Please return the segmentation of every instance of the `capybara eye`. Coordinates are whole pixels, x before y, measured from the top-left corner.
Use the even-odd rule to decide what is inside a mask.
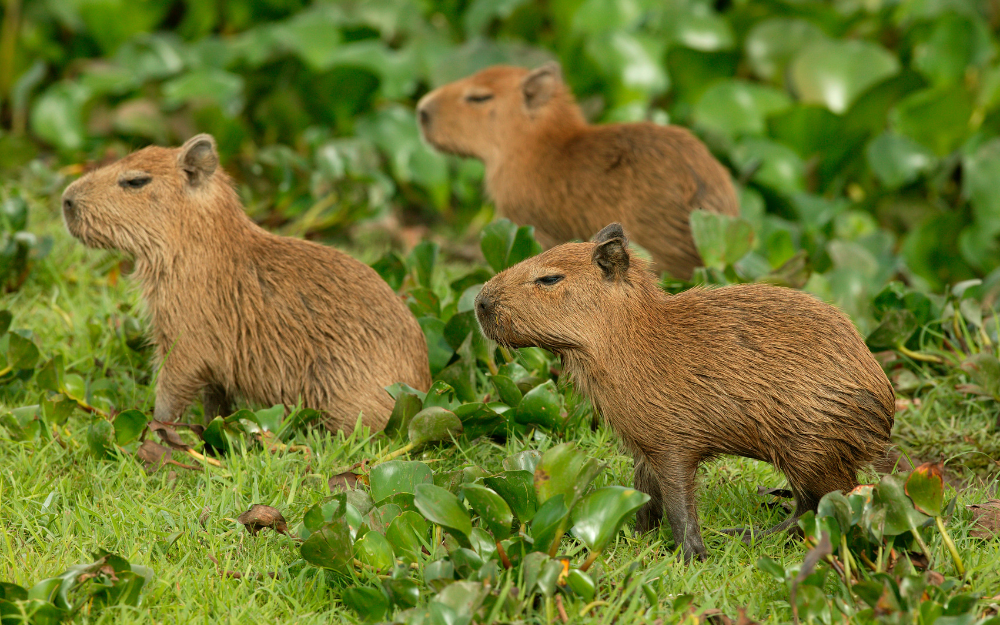
[[[129,189],[138,189],[144,187],[152,180],[152,176],[139,176],[120,180],[119,184],[122,188]]]
[[[544,286],[550,286],[554,285],[563,280],[566,276],[555,274],[557,275],[552,275],[540,277],[535,280],[536,284]]]
[[[494,95],[490,93],[481,93],[477,94],[471,94],[466,96],[466,101],[473,103],[480,103],[488,101],[492,99]]]

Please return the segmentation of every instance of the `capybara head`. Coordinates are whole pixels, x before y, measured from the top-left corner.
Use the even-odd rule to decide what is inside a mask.
[[[488,161],[504,151],[518,145],[522,137],[534,129],[559,127],[569,121],[582,120],[578,109],[573,103],[573,95],[563,82],[560,65],[550,62],[534,70],[502,65],[490,67],[463,79],[444,85],[423,97],[416,108],[423,137],[438,150]]]
[[[192,138],[179,148],[147,147],[131,154],[114,163],[89,173],[68,186],[62,197],[62,207],[65,223],[71,234],[90,247],[122,250],[138,256],[147,254],[182,236],[185,223],[190,226],[199,221],[198,214],[228,209],[232,203],[219,201],[220,195],[233,194],[228,178],[218,165],[219,161],[214,140],[210,135],[201,134]]]
[[[638,298],[652,279],[642,259],[632,257],[628,250],[628,240],[620,224],[614,223],[604,228],[589,243],[571,243],[558,246],[504,270],[486,283],[476,299],[475,310],[483,333],[489,338],[509,347],[540,346],[558,353],[562,350],[585,348],[593,342],[595,327],[601,318],[613,313],[624,300]]]

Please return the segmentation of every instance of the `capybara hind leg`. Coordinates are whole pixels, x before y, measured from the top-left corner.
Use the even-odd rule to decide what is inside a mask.
[[[650,500],[637,512],[635,529],[639,533],[645,533],[658,527],[661,523],[663,512],[663,503],[658,478],[643,456],[637,455],[635,462],[633,485],[635,489],[650,496]]]
[[[232,414],[232,404],[228,396],[223,388],[217,385],[209,385],[203,392],[203,397],[204,419],[206,426],[215,416],[227,416]]]
[[[158,376],[157,381],[154,417],[157,421],[166,422],[176,421],[180,418],[196,396],[199,389],[203,385],[200,380],[196,380],[180,376],[165,365]]]
[[[695,477],[696,463],[690,466],[680,465],[677,459],[665,455],[649,460],[658,478],[664,513],[670,524],[676,544],[680,545],[685,561],[689,562],[696,558],[703,560],[708,556],[702,540],[696,506],[695,491]]]

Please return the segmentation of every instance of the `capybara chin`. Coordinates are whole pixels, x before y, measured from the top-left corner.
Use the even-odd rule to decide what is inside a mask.
[[[404,304],[374,270],[336,250],[317,244],[267,233],[247,217],[226,173],[220,167],[213,137],[199,134],[179,148],[148,147],[75,180],[62,194],[63,217],[70,232],[87,246],[121,250],[135,257],[135,274],[147,307],[157,368],[155,418],[164,422],[179,419],[198,393],[203,391],[205,419],[232,411],[231,402],[238,398],[257,404],[299,404],[323,411],[329,429],[352,429],[360,413],[366,426],[382,429],[393,406],[384,387],[399,381],[424,390],[431,384],[424,333]]]
[[[511,347],[540,346],[559,354],[577,389],[588,396],[635,456],[634,486],[652,497],[637,516],[637,530],[653,529],[665,514],[686,559],[705,556],[696,508],[695,473],[700,462],[725,453],[769,462],[786,475],[796,499],[795,514],[768,532],[788,528],[828,492],[855,488],[858,468],[883,455],[893,423],[894,393],[888,379],[848,319],[835,308],[798,291],[761,284],[690,290],[674,296],[664,293],[640,260],[631,257],[622,227],[614,223],[600,232],[593,242],[564,244],[509,268],[486,282],[474,305],[484,335]]]
[[[702,263],[691,236],[688,217],[695,208],[736,216],[740,209],[728,172],[696,137],[684,128],[647,123],[588,125],[562,77],[559,64],[550,63],[531,71],[511,66],[494,66],[436,89],[419,100],[417,114],[423,137],[438,150],[481,160],[485,166],[485,185],[500,214],[521,225],[534,225],[537,238],[546,247],[576,239],[586,241],[609,222],[620,221],[652,255],[655,269],[686,279]]]

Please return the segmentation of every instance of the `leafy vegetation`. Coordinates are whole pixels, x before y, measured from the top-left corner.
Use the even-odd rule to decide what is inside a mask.
[[[404,623],[726,621],[740,613],[771,622],[987,622],[998,617],[1000,372],[997,306],[1000,283],[1000,82],[996,7],[967,0],[875,2],[567,0],[539,4],[517,0],[338,2],[6,0],[0,37],[0,405],[0,622],[196,620],[389,620]],[[561,376],[559,360],[539,348],[508,352],[482,340],[471,307],[480,286],[496,272],[540,251],[530,228],[496,220],[482,195],[482,165],[434,153],[420,141],[411,108],[425,91],[495,62],[536,65],[556,58],[586,114],[597,123],[645,119],[689,125],[732,171],[742,201],[740,219],[696,212],[691,225],[705,265],[689,283],[663,278],[665,290],[762,280],[809,291],[847,311],[889,372],[899,397],[894,439],[904,458],[947,462],[879,478],[851,493],[831,494],[800,522],[805,541],[765,535],[748,546],[712,528],[770,524],[785,513],[774,492],[781,479],[765,464],[726,457],[702,468],[700,502],[711,560],[682,565],[668,530],[635,538],[628,519],[644,498],[628,488],[632,463]],[[61,226],[57,198],[70,179],[94,165],[149,142],[178,143],[198,131],[213,133],[251,216],[273,231],[334,242],[370,264],[405,298],[427,337],[435,386],[425,393],[400,385],[389,388],[397,404],[384,434],[357,429],[332,436],[306,426],[317,414],[302,407],[247,407],[201,427],[159,423],[149,417],[154,381],[137,293],[127,287],[128,258],[81,249]]]

